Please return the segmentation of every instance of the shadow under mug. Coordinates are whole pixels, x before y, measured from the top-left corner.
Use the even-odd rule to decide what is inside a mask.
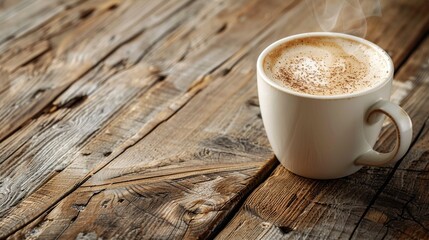
[[[314,179],[331,179],[343,177],[356,172],[364,165],[373,166],[379,166],[394,162],[403,157],[411,144],[412,134],[412,123],[406,112],[399,106],[389,101],[390,97],[394,70],[392,60],[386,52],[376,45],[364,39],[341,33],[314,32],[295,35],[280,40],[267,47],[260,55],[257,61],[257,75],[258,93],[262,118],[269,141],[276,156],[284,167],[295,174]],[[383,55],[388,65],[389,76],[368,90],[340,95],[313,95],[297,92],[277,84],[265,74],[263,64],[265,56],[279,45],[292,40],[310,37],[327,37],[349,39],[368,46]],[[397,130],[397,141],[393,150],[388,153],[382,153],[372,150],[380,132],[385,115],[391,118]]]

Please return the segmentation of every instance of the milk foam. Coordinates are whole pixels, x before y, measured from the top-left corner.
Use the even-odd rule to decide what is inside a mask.
[[[295,91],[315,95],[337,95],[363,91],[372,87],[385,80],[389,74],[388,62],[382,52],[377,51],[371,47],[353,40],[336,37],[308,37],[287,42],[277,47],[265,56],[263,65],[266,75],[280,85],[291,89]]]

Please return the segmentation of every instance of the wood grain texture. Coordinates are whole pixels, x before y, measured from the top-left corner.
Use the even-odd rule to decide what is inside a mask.
[[[163,30],[149,31],[152,35],[144,39],[144,44],[137,45],[133,42],[123,47],[106,59],[106,63],[94,69],[78,80],[74,86],[70,88],[59,97],[42,112],[18,132],[1,143],[2,154],[0,158],[2,182],[2,188],[0,216],[4,214],[8,209],[50,178],[63,170],[78,154],[82,144],[93,134],[99,130],[119,109],[128,103],[131,99],[154,85],[160,78],[154,66],[144,63],[136,64],[129,64],[127,71],[123,71],[116,65],[125,57],[122,51],[131,51],[139,47],[149,47],[151,42],[156,41],[154,37],[168,33],[171,28],[167,26]],[[38,90],[34,96],[36,100],[43,97],[47,90],[41,86],[37,86]],[[172,11],[181,6],[184,2],[176,2],[178,7],[168,6]],[[143,54],[141,51],[134,54]],[[165,11],[161,7],[159,11]]]
[[[38,239],[103,238],[206,238],[215,236],[227,222],[245,196],[263,180],[276,165],[262,126],[256,94],[254,63],[259,52],[271,42],[291,34],[319,30],[317,23],[311,18],[302,21],[302,16],[310,16],[311,12],[302,1],[259,0],[245,1],[96,1],[78,1],[30,28],[18,36],[0,45],[0,65],[6,84],[0,85],[0,107],[15,102],[12,107],[0,108],[0,172],[0,237]],[[330,237],[343,237],[354,230],[356,221],[365,224],[363,213],[368,207],[368,200],[386,180],[388,169],[365,169],[359,181],[347,179],[335,184],[327,182],[315,183],[292,175],[279,168],[272,176],[290,188],[281,190],[296,208],[316,205],[321,209],[318,216],[331,224],[338,220],[346,230],[342,235],[332,230]],[[397,67],[403,62],[425,32],[429,18],[425,1],[385,1],[385,19],[370,19],[368,38],[378,43],[391,54]],[[278,237],[291,230],[289,225],[278,225],[282,221],[299,216],[285,217],[279,211],[275,221],[261,224],[258,212],[245,204],[247,218],[238,231],[239,236]],[[397,101],[412,95],[422,86],[411,81],[396,82]],[[285,203],[272,194],[259,190],[254,193],[268,202],[261,208],[264,214]],[[393,143],[393,132],[388,127],[380,141],[386,149]],[[350,189],[333,204],[329,202],[337,187]],[[412,76],[420,59],[413,56],[405,68]],[[409,110],[419,115],[423,106],[410,103]],[[349,219],[343,212],[343,204],[354,207]],[[349,188],[353,183],[368,184],[368,189]],[[229,224],[220,236],[231,236]],[[16,6],[18,2],[5,4],[6,8]],[[406,28],[411,22],[413,29]],[[308,212],[302,215],[307,220]],[[396,27],[390,27],[393,20]]]
[[[4,8],[0,13],[0,44],[4,44],[5,42],[9,42],[26,34],[39,27],[51,18],[77,3],[77,0],[67,1],[22,0],[13,2],[5,1],[4,4]]]
[[[56,150],[54,145],[40,145],[39,149],[28,149],[12,143],[21,143],[32,139],[31,144],[44,141],[44,137],[31,138],[34,133],[52,136],[51,128],[40,132],[40,127],[61,112],[61,107],[57,110],[57,105],[61,106],[78,96],[86,96],[84,101],[72,108],[66,108],[66,116],[79,116],[84,112],[92,113],[84,108],[98,108],[99,102],[94,101],[99,95],[106,95],[107,91],[99,91],[105,82],[111,86],[127,75],[117,76],[108,72],[104,74],[105,66],[96,67],[81,79],[76,82],[53,103],[54,110],[38,117],[39,122],[27,125],[25,129],[16,133],[5,141],[6,152],[11,154],[4,163],[13,164],[17,156],[16,152],[25,152],[29,151],[38,153],[46,149],[51,149],[47,156],[57,161],[45,162],[38,161],[43,167],[35,167],[33,171],[43,173],[47,183],[33,194],[23,200],[7,191],[4,198],[8,200],[0,226],[5,234],[15,230],[41,214],[110,161],[141,139],[155,127],[167,119],[176,112],[211,81],[210,73],[216,69],[220,72],[225,72],[218,65],[223,63],[227,69],[252,47],[246,45],[277,16],[293,2],[273,1],[271,5],[263,4],[268,8],[279,6],[277,14],[265,17],[263,22],[259,20],[257,11],[263,3],[256,0],[247,6],[232,0],[229,4],[216,7],[210,5],[190,4],[179,16],[187,16],[182,24],[174,17],[166,21],[171,25],[174,21],[178,25],[165,36],[163,40],[150,45],[143,57],[128,53],[137,46],[146,44],[148,38],[153,37],[154,32],[150,32],[134,39],[120,48],[103,61],[125,71],[120,73],[125,75],[133,61],[151,62],[152,69],[162,78],[149,89],[141,92],[137,98],[129,103],[123,99],[114,104],[104,101],[111,109],[105,114],[112,114],[120,104],[128,104],[116,116],[109,120],[109,124],[101,129],[103,123],[93,124],[89,129],[82,124],[91,124],[91,121],[73,121],[73,128],[81,132],[75,135],[72,131],[67,131],[75,141],[66,142],[61,151]],[[24,196],[40,186],[40,182],[29,182],[27,187],[19,196]],[[184,42],[189,36],[191,46],[174,47],[173,40],[185,38]],[[134,94],[139,88],[132,91],[117,89],[102,98],[119,94],[117,92],[127,92],[125,96]],[[92,138],[87,145],[82,138],[77,138],[72,136],[82,136],[82,131],[86,131],[86,138]],[[57,123],[66,124],[70,122],[68,118],[60,119]],[[253,17],[252,21],[237,21],[238,15],[243,19]],[[205,19],[199,23],[203,27],[196,28],[192,26],[201,19]],[[242,27],[248,34],[236,34]],[[219,33],[225,22],[228,22],[228,27]],[[195,11],[198,18],[188,18]],[[169,53],[169,59],[165,59],[165,53]],[[170,25],[161,25],[162,30]],[[23,160],[23,165],[27,165],[28,161]],[[19,202],[16,207],[8,208]],[[232,62],[225,62],[229,57]],[[189,7],[194,10],[186,11]],[[51,171],[56,167],[58,171]],[[101,134],[90,135],[96,132]],[[194,40],[198,36],[198,41]],[[111,117],[106,115],[106,119]]]
[[[390,56],[391,56],[396,67],[402,64],[413,51],[418,42],[426,35],[428,28],[428,19],[429,3],[426,1],[397,1],[381,0],[382,18],[374,17],[367,18],[368,26],[366,38],[376,43],[388,52]],[[385,36],[396,36],[393,38]],[[403,44],[406,42],[410,42],[407,44]]]
[[[414,172],[411,164],[403,169],[391,166],[379,168],[364,167],[361,171],[348,177],[336,180],[322,181],[306,179],[290,173],[281,166],[277,167],[273,174],[250,195],[233,219],[217,237],[219,239],[300,239],[304,238],[331,239],[381,239],[386,238],[423,239],[429,236],[427,229],[427,194],[420,193],[427,185],[426,169],[427,163],[421,162],[420,155],[429,150],[425,138],[419,138],[427,130],[423,130],[429,116],[428,73],[427,62],[429,55],[429,37],[417,49],[395,77],[403,81],[412,81],[412,90],[405,90],[408,94],[402,101],[402,106],[409,114],[413,122],[413,139],[417,141],[399,166],[416,161],[422,167]],[[394,144],[396,134],[393,127],[389,125],[383,130],[377,145],[379,150],[387,152]],[[412,205],[407,205],[407,201],[414,201]],[[396,86],[408,86],[409,84],[401,85]]]
[[[34,33],[24,36],[22,40],[14,41],[4,47],[4,53],[5,65],[9,68],[11,63],[6,56],[20,51],[25,51],[33,47],[36,54],[29,54],[34,59],[38,54],[42,54],[37,60],[14,71],[5,73],[6,85],[0,93],[0,140],[2,140],[43,109],[47,107],[56,97],[115,50],[125,43],[143,32],[154,21],[145,21],[156,9],[161,7],[159,3],[151,1],[125,1],[120,4],[115,1],[102,1],[97,5],[97,10],[89,2],[87,7],[93,11],[94,16],[82,16],[82,9],[76,8],[71,9],[75,14],[70,13],[67,11],[62,14],[66,15],[71,14],[75,19],[64,18],[60,16],[50,23],[55,32],[51,34],[44,28],[38,28],[38,33]],[[33,44],[40,41],[41,35],[47,36],[46,42],[42,47]],[[67,24],[72,20],[80,22],[75,26],[67,31]],[[16,59],[12,62],[20,64],[29,60]],[[22,54],[18,55],[26,58],[28,54]],[[9,102],[14,104],[7,108]],[[43,47],[49,47],[49,51]],[[12,67],[12,71],[18,67]]]
[[[82,192],[86,194],[72,195],[59,203],[58,207],[69,209],[75,202],[77,197],[82,200],[84,195],[88,203],[85,207],[85,212],[89,214],[76,218],[72,215],[68,215],[70,221],[65,225],[57,221],[57,216],[48,214],[38,225],[43,224],[43,228],[36,237],[47,238],[60,235],[65,238],[72,238],[85,233],[90,229],[100,237],[107,238],[118,236],[125,236],[129,238],[146,237],[161,238],[186,236],[192,238],[202,234],[206,235],[213,227],[213,218],[221,219],[230,207],[239,200],[238,196],[255,183],[258,171],[267,172],[264,168],[264,160],[269,159],[271,155],[265,136],[261,130],[262,126],[258,108],[254,105],[254,84],[244,87],[246,83],[253,81],[251,71],[242,73],[238,70],[232,70],[225,79],[217,78],[216,84],[208,86],[211,90],[204,90],[170,119],[115,159],[106,169],[96,174],[88,184],[75,192]],[[115,228],[113,223],[109,223],[110,229],[96,228],[99,217],[95,214],[100,206],[98,201],[105,202],[106,214],[118,214],[132,225]],[[217,111],[224,103],[230,104],[234,103],[234,108]],[[117,202],[123,202],[126,207],[120,212],[116,213]],[[222,134],[212,130],[224,127],[227,123],[230,127]],[[241,139],[236,139],[239,132],[247,132]],[[208,107],[204,108],[199,103],[204,100]],[[100,198],[91,196],[95,193],[100,192]],[[175,129],[175,137],[171,137],[172,128]],[[112,200],[112,205],[106,203],[108,198]],[[147,231],[149,227],[160,231]],[[240,78],[240,82],[231,80]],[[111,215],[108,219],[115,220]],[[237,118],[232,123],[231,118]],[[244,94],[237,94],[240,90]],[[92,220],[87,217],[93,215]],[[45,221],[50,218],[54,221]],[[182,125],[179,129],[177,123]],[[108,190],[105,186],[111,186]]]

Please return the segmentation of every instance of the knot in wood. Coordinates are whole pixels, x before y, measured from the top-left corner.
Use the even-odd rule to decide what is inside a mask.
[[[189,205],[188,203],[189,207],[185,207],[184,221],[188,223],[189,223],[194,220],[199,220],[203,218],[207,218],[212,212],[216,212],[215,205],[209,201],[201,199],[193,201]]]

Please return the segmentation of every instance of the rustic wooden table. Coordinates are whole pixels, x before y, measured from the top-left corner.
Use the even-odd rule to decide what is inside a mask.
[[[271,42],[291,34],[320,30],[305,1],[273,0],[202,0],[142,1],[97,0],[93,1],[2,0],[0,7],[0,238],[21,239],[142,239],[214,238],[223,239],[392,239],[429,239],[429,34],[429,2],[425,0],[398,0],[382,2],[382,17],[373,17],[368,20],[367,38],[387,50],[394,60],[396,70],[393,97],[410,115],[413,121],[413,143],[407,155],[396,164],[378,168],[366,167],[354,175],[337,180],[321,181],[307,179],[288,173],[275,159],[264,132],[257,99],[255,75],[255,63],[258,53]],[[377,145],[382,151],[391,148],[395,140],[395,130],[388,124],[383,130]]]

